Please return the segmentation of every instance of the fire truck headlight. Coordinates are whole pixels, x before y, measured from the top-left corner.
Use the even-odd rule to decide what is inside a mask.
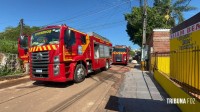
[[[124,57],[125,62],[126,61],[126,57]]]
[[[58,70],[60,69],[59,65],[54,65],[54,74],[55,76],[59,74],[60,71]]]
[[[59,61],[59,56],[55,56],[54,59],[54,63],[58,63]]]

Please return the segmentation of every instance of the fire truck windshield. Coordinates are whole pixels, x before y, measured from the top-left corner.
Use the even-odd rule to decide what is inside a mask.
[[[113,52],[126,52],[126,49],[124,48],[115,48],[114,47]]]
[[[33,34],[32,33],[31,40],[31,46],[40,46],[50,44],[58,44],[59,42],[60,29],[56,28],[58,29],[52,29],[44,30],[37,32]]]

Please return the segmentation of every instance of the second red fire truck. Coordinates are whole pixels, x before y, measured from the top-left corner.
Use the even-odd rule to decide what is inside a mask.
[[[21,58],[22,63],[23,61],[22,67],[26,74],[27,73],[29,72],[29,65],[28,67],[29,61],[29,54],[28,49],[29,47],[30,37],[25,35],[23,35],[19,37],[18,40],[18,56],[20,60]]]
[[[112,58],[113,64],[122,64],[127,65],[129,61],[130,52],[130,48],[124,45],[117,45],[113,47]]]
[[[23,62],[27,63],[28,61],[28,43],[29,39],[28,41],[29,37],[27,36],[20,36],[22,37],[18,38],[18,56],[22,61],[23,59]]]
[[[32,34],[30,41],[29,51],[30,71],[30,78],[33,80],[49,81],[60,82],[64,82],[72,80],[76,82],[80,82],[84,80],[87,74],[98,69],[103,69],[107,70],[110,66],[112,54],[112,43],[108,39],[97,34],[93,32],[89,33],[84,33],[69,27],[65,25],[58,26],[49,26],[38,31]]]

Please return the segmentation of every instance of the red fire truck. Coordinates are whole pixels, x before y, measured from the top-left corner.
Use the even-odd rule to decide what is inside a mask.
[[[112,58],[113,65],[114,64],[122,64],[127,65],[129,61],[130,52],[130,48],[124,45],[117,45],[113,47]]]
[[[64,82],[72,80],[76,82],[80,82],[84,80],[86,75],[98,69],[105,69],[105,70],[109,69],[111,57],[112,47],[112,43],[108,39],[97,34],[93,32],[89,33],[84,33],[69,27],[65,25],[58,26],[48,26],[32,34],[30,42],[29,52],[30,60],[30,78],[33,80],[49,81],[58,82]]]

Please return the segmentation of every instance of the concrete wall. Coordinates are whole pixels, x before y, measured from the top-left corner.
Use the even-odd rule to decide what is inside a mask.
[[[164,89],[170,96],[172,98],[182,98],[189,99],[187,98],[191,99],[192,97],[186,93],[179,87],[174,83],[167,77],[160,72],[156,70],[154,73],[154,77],[156,80]],[[194,103],[196,104],[192,104],[189,102],[186,103],[188,104],[177,104],[177,105],[181,110],[183,112],[200,112],[200,104],[196,99]]]
[[[21,67],[17,54],[2,53],[0,53],[0,71],[2,71],[4,69],[10,70],[14,72],[14,71],[21,70]]]
[[[0,68],[3,66],[5,66],[7,58],[5,55],[6,54],[0,53]]]

